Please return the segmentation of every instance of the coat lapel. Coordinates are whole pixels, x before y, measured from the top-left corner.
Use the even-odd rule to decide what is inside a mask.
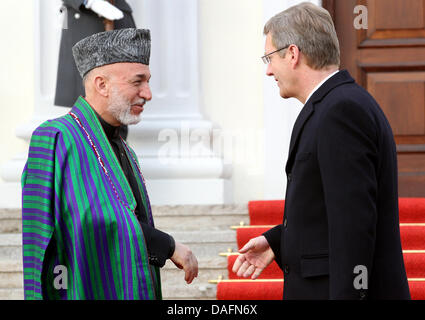
[[[310,98],[302,109],[294,125],[291,137],[288,159],[285,170],[288,174],[290,172],[295,157],[297,144],[300,135],[303,129],[306,122],[310,118],[314,111],[315,104],[319,102],[331,91],[338,86],[347,83],[354,82],[354,79],[350,75],[347,70],[342,70],[333,76],[320,86],[314,94]]]
[[[76,102],[70,113],[72,113],[77,116],[80,121],[83,128],[80,128],[84,137],[90,136],[92,142],[100,156],[102,164],[105,168],[113,187],[117,193],[119,198],[130,210],[134,211],[136,207],[136,201],[134,197],[130,186],[116,156],[98,119],[92,108],[84,98],[80,96]],[[93,150],[88,150],[88,152],[96,152]],[[98,161],[98,166],[102,166]]]
[[[147,218],[151,226],[154,227],[154,223],[148,193],[146,188],[146,184],[142,173],[140,167],[136,154],[134,152],[127,144],[123,139],[122,141],[125,148],[126,154],[129,160],[135,177],[137,182],[139,191],[141,196],[142,204],[144,206],[144,210],[147,216]]]
[[[292,165],[293,159],[295,152],[294,152],[300,133],[301,133],[305,123],[310,117],[311,115],[314,111],[313,105],[311,102],[311,98],[307,103],[302,109],[296,120],[292,133],[290,143],[289,154],[287,163],[286,168],[286,172],[290,172],[289,171]]]

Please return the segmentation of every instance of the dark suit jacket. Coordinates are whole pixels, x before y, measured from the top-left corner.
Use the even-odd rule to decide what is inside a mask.
[[[275,227],[264,234],[275,254],[277,262],[284,272],[284,299],[410,299],[401,246],[399,226],[396,148],[391,128],[384,114],[374,99],[352,79],[348,72],[344,70],[331,77],[310,97],[296,120],[292,134],[286,170],[288,181],[283,224]],[[367,290],[355,288],[354,281],[359,274],[354,272],[355,266],[366,266],[368,274]]]

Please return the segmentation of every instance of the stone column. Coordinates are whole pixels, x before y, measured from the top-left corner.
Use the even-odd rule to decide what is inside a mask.
[[[147,28],[151,30],[152,42],[151,71],[152,75],[151,84],[154,99],[146,105],[142,121],[137,125],[130,127],[128,141],[137,153],[146,181],[152,204],[158,205],[179,204],[219,204],[231,202],[230,169],[224,166],[221,157],[213,153],[213,124],[204,118],[201,111],[198,59],[198,1],[188,0],[171,1],[163,0],[128,1],[133,8],[133,14],[138,28]],[[67,113],[70,109],[54,106],[53,102],[56,82],[56,74],[62,21],[59,11],[61,0],[48,1],[36,0],[34,33],[36,49],[35,60],[35,109],[31,122],[23,125],[17,129],[16,135],[28,142],[32,132],[43,121]],[[20,188],[18,182],[28,154],[22,152],[2,168],[2,177],[7,183],[11,194],[9,200],[15,202],[20,201]]]
[[[16,128],[16,136],[28,143],[32,133],[36,127],[46,120],[58,117],[68,112],[69,108],[54,107],[53,104],[60,37],[60,33],[62,26],[62,18],[60,11],[62,4],[62,0],[43,1],[45,0],[34,0],[34,19],[33,34],[35,47],[34,62],[34,84],[35,89],[34,98],[34,112],[29,123],[25,123]],[[6,183],[0,185],[0,191],[2,195],[0,198],[0,207],[5,208],[20,208],[21,204],[21,192],[20,179],[26,160],[28,152],[26,151],[14,156],[12,160],[1,167],[1,176]]]

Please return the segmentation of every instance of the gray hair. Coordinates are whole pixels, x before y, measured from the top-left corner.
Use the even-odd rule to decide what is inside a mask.
[[[286,46],[292,44],[296,45],[306,57],[307,65],[315,70],[319,70],[331,65],[340,65],[340,52],[339,43],[333,21],[328,11],[309,2],[303,2],[288,9],[276,15],[269,20],[264,27],[264,35],[271,33],[272,41],[273,45],[278,49]],[[283,50],[278,53],[283,57],[286,50]]]

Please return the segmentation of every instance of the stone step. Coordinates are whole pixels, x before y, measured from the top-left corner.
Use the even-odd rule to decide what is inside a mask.
[[[175,269],[173,270],[161,270],[161,279],[163,299],[173,300],[176,299],[216,299],[216,285],[210,284],[209,285],[208,280],[217,279],[219,272],[215,269],[200,269],[197,278],[195,278],[191,284],[187,284],[184,278],[184,271],[179,269]]]
[[[23,289],[4,289],[0,288],[0,300],[23,300],[24,298],[24,294]]]
[[[222,256],[221,256],[217,253],[215,257],[201,257],[197,258],[198,262],[198,265],[199,269],[205,269],[222,271],[225,270],[227,274],[227,258]],[[163,272],[170,270],[178,270],[175,268],[177,268],[171,260],[167,260],[165,265],[160,269],[165,271]]]
[[[238,225],[242,220],[245,224],[249,224],[249,218],[247,205],[204,205],[200,206],[190,205],[185,205],[183,206],[153,206],[152,210],[156,227],[161,230],[177,229],[181,231],[188,231],[205,230],[209,231],[218,230],[227,230],[229,226],[237,224]]]
[[[223,271],[227,272],[227,261],[226,257],[223,257],[218,255],[215,257],[201,257],[197,258],[198,264],[199,269],[207,269]],[[23,270],[22,260],[0,260],[0,273],[18,273],[22,274]],[[167,260],[165,265],[161,269],[166,271],[169,270],[175,270],[177,268],[171,260]]]
[[[23,269],[22,260],[0,260],[0,273],[17,272],[23,273]]]
[[[204,285],[202,282],[200,285],[200,279],[195,279],[189,286],[184,280],[176,281],[178,284],[168,285],[172,280],[168,280],[167,276],[162,276],[162,286],[162,294],[164,300],[216,300],[216,285],[210,284]],[[24,300],[24,293],[22,288],[0,288],[0,300]]]
[[[162,277],[162,292],[164,300],[216,300],[216,285],[206,283],[206,285],[197,278],[189,285],[185,282],[183,278],[172,283],[173,279],[170,280],[169,277],[166,275]],[[0,300],[22,300],[24,297],[23,288],[0,288]]]
[[[14,260],[18,260],[18,261],[22,259],[22,235],[19,233],[6,233],[4,234],[0,234],[0,260],[7,260],[9,261]]]
[[[238,225],[242,220],[245,224],[249,224],[248,210],[246,205],[204,205],[200,206],[192,205],[182,205],[178,206],[153,206],[152,210],[156,227],[161,230],[166,229],[177,228],[182,231],[187,230],[215,230],[226,229],[231,225]],[[0,233],[22,233],[21,209],[3,209],[0,209]]]
[[[208,280],[216,279],[221,276],[227,279],[227,259],[224,257],[220,257],[217,253],[216,257],[207,258],[203,257],[198,258],[198,276],[189,286],[184,279],[184,271],[177,268],[169,259],[161,271],[161,281],[162,285],[163,299],[173,300],[186,299],[216,299],[216,285],[209,284]]]
[[[215,279],[221,276],[227,279],[227,259],[218,256],[210,258],[198,258],[198,276],[189,286],[184,280],[184,271],[179,269],[169,260],[161,270],[161,279],[163,295],[164,299],[216,299],[216,286],[208,283],[208,280]],[[17,296],[20,299],[22,295],[19,290],[22,290],[23,285],[22,272],[22,263],[18,261],[0,261],[0,298],[7,296],[6,292],[11,293],[10,299],[16,299]]]
[[[162,230],[172,235],[175,240],[184,244],[188,245],[195,255],[204,256],[214,256],[220,252],[226,252],[228,249],[237,250],[236,237],[236,233],[234,230],[216,231],[170,231]],[[0,234],[0,260],[20,260],[22,257],[22,234]]]
[[[188,232],[180,231],[168,231],[176,240],[189,246],[197,258],[199,270],[197,278],[188,286],[184,280],[184,271],[177,268],[169,259],[166,264],[161,270],[162,287],[164,299],[172,300],[187,299],[216,299],[216,285],[209,284],[208,280],[216,279],[221,276],[227,279],[227,259],[218,255],[221,252],[226,252],[229,248],[234,252],[237,248],[235,238],[235,232],[231,230],[223,231],[211,231],[207,232],[197,231]]]
[[[162,230],[165,232],[169,233],[175,240],[188,246],[196,256],[200,258],[209,257],[216,257],[221,252],[226,252],[229,250],[237,252],[236,231],[227,229],[229,230],[209,231],[176,231]]]
[[[5,261],[0,260],[0,289],[23,289],[23,273],[22,262],[15,260],[9,261],[11,260],[3,260]]]
[[[237,225],[242,221],[246,224],[250,223],[246,205],[241,206],[233,205],[218,206],[153,206],[154,219],[157,228],[172,235],[175,240],[188,245],[198,259],[199,267],[199,276],[188,286],[184,280],[184,271],[179,269],[169,260],[161,270],[163,294],[163,299],[216,299],[216,285],[209,284],[207,280],[216,279],[221,276],[227,279],[227,258],[217,256],[220,252],[237,251],[236,238],[236,232],[230,229],[230,225]],[[4,225],[0,229],[0,299],[23,299],[22,282],[22,266],[21,262],[22,256],[21,215],[20,210],[0,210],[0,225]]]
[[[173,287],[170,291],[170,289],[164,286],[164,280],[162,287],[163,299],[166,300],[216,300],[216,285],[208,284],[208,287],[200,286],[195,288],[197,280],[194,280],[191,285],[187,285],[183,280],[184,284],[179,287]],[[0,289],[0,300],[24,300],[24,293],[23,289]]]
[[[7,209],[4,208],[0,209],[0,233],[17,233],[22,232],[21,211],[21,209]]]

